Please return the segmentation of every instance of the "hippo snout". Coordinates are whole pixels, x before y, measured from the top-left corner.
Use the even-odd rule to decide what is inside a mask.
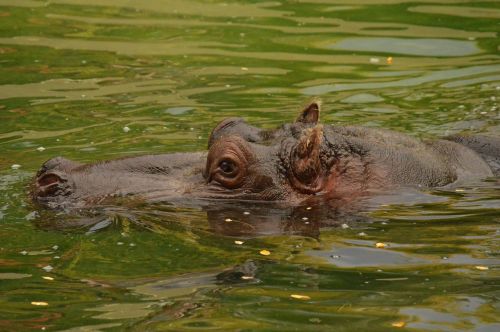
[[[34,193],[36,197],[59,196],[67,196],[71,193],[70,188],[68,185],[68,180],[66,174],[59,171],[49,171],[37,177],[35,184],[35,191]]]
[[[44,197],[67,196],[71,194],[71,187],[68,174],[69,171],[79,164],[62,157],[56,157],[45,162],[37,173],[35,178],[33,190],[33,196],[37,199],[42,201]]]

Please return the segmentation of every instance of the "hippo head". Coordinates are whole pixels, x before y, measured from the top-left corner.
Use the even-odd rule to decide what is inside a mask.
[[[358,188],[366,177],[365,163],[358,158],[361,154],[341,135],[336,134],[331,128],[319,125],[320,101],[314,101],[304,107],[297,119],[292,124],[286,124],[275,130],[264,130],[250,125],[240,118],[228,118],[217,125],[210,134],[207,152],[139,156],[90,164],[81,164],[59,157],[50,160],[43,165],[34,182],[33,195],[36,201],[51,207],[93,206],[118,197],[130,197],[149,202],[197,199],[227,199],[269,201],[285,201],[292,204],[316,197],[326,198],[350,196],[341,193],[343,188],[358,193],[362,191]]]
[[[223,121],[214,128],[209,139],[207,160],[203,175],[207,186],[203,189],[210,197],[223,198],[232,198],[269,201],[298,199],[317,194],[331,192],[335,177],[332,171],[333,161],[331,153],[325,153],[330,149],[324,144],[323,127],[319,122],[320,103],[315,100],[304,108],[295,122],[282,126],[279,130],[266,131],[247,124],[240,118],[230,118]]]

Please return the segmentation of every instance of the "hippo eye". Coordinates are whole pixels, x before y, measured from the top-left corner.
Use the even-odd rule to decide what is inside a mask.
[[[238,170],[237,166],[235,165],[233,161],[229,160],[222,160],[219,164],[219,168],[225,176],[232,177],[236,175]]]
[[[208,152],[206,166],[203,175],[208,184],[217,190],[221,190],[221,187],[228,189],[236,189],[241,187],[246,184],[249,166],[255,163],[255,157],[248,144],[243,138],[233,135],[228,135],[217,138],[210,147]]]

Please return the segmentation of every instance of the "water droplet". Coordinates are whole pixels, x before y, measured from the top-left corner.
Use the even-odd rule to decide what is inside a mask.
[[[48,306],[48,303],[47,302],[37,301],[32,301],[31,304],[37,306]]]
[[[302,300],[309,300],[312,298],[306,295],[295,294],[291,294],[290,297],[295,299]]]
[[[53,267],[49,265],[46,266],[42,268],[42,269],[47,272],[49,272],[53,270]]]
[[[394,327],[401,328],[405,326],[406,324],[406,323],[402,321],[400,322],[395,322],[391,324]]]
[[[38,216],[39,218],[39,213],[36,211],[34,211],[28,214],[24,217],[27,220],[33,220],[37,218]]]

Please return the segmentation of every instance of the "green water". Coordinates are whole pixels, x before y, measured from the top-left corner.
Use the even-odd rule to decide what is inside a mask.
[[[318,227],[324,215],[313,211],[225,204],[201,207],[163,205],[122,207],[104,214],[92,211],[83,219],[36,208],[28,201],[28,183],[42,162],[57,155],[84,162],[148,153],[203,150],[211,127],[227,116],[242,116],[255,125],[271,128],[295,118],[299,106],[313,95],[323,98],[322,123],[355,124],[399,130],[420,137],[434,137],[467,131],[500,134],[500,59],[499,54],[500,8],[497,1],[417,1],[391,0],[350,2],[343,0],[257,1],[89,0],[0,0],[0,330],[109,331],[189,331],[200,330],[331,331],[499,331],[499,255],[500,183],[494,178],[455,189],[426,191],[375,199],[371,208],[355,216],[336,216],[337,227]],[[271,252],[267,257],[259,253],[263,248]],[[378,242],[388,245],[377,249]]]

